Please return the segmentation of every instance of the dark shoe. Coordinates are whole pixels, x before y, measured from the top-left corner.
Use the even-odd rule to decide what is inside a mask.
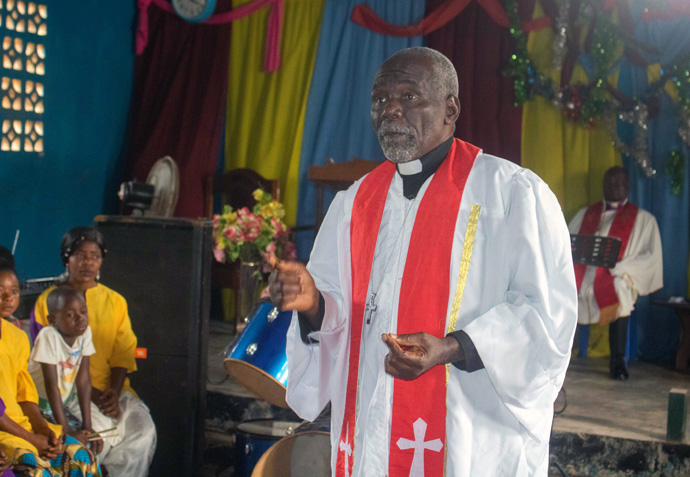
[[[629,374],[626,367],[623,365],[619,365],[614,367],[610,370],[610,377],[615,380],[626,380],[629,378]]]

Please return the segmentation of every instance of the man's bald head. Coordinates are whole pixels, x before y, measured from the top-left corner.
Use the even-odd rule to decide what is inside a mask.
[[[418,159],[453,136],[456,121],[460,111],[460,105],[457,95],[458,87],[456,71],[450,61],[441,54],[428,48],[411,48],[400,51],[387,60],[378,71],[374,80],[371,98],[372,102],[371,111],[372,122],[384,154],[393,163],[403,163]]]
[[[429,77],[435,90],[445,99],[451,96],[459,97],[459,86],[457,73],[455,68],[451,61],[443,54],[433,49],[425,47],[411,47],[397,52],[386,60],[379,70],[379,73],[387,64],[398,61],[408,61],[421,59],[423,58],[428,60],[433,69]]]

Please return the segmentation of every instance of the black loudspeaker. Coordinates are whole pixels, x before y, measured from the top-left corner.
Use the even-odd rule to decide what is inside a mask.
[[[138,347],[146,349],[147,358],[137,360],[138,370],[129,376],[133,388],[148,406],[157,428],[158,443],[150,472],[150,476],[194,475],[201,462],[205,416],[205,392],[207,357],[207,334],[210,298],[210,274],[212,255],[212,226],[210,221],[187,219],[163,219],[147,217],[96,216],[95,227],[105,235],[107,252],[101,271],[101,283],[120,293],[127,301],[133,329],[138,339]]]

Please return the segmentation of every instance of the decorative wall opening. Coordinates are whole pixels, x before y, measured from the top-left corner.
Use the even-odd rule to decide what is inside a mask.
[[[25,153],[43,153],[44,124],[43,120],[45,87],[45,37],[47,33],[47,6],[35,2],[20,0],[0,0],[0,34],[2,61],[0,71],[0,108],[2,120],[0,124],[0,152]]]

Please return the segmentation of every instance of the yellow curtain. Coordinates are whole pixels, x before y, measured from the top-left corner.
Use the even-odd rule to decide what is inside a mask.
[[[553,190],[560,202],[566,219],[570,220],[581,207],[603,199],[603,173],[610,167],[621,164],[621,156],[615,150],[608,132],[602,127],[589,129],[585,126],[569,121],[560,110],[552,105],[544,98],[538,96],[533,100],[527,102],[523,108],[521,153],[522,165],[536,172]],[[542,73],[550,77],[556,84],[560,84],[560,72],[552,67],[554,34],[551,29],[544,29],[530,33],[528,41],[528,50],[531,58]],[[587,77],[581,66],[576,65],[570,83],[587,82]],[[541,8],[538,3],[535,9],[535,18],[542,16]],[[617,81],[617,74],[609,81],[615,85]]]
[[[280,179],[282,200],[286,209],[286,219],[289,224],[295,224],[299,163],[306,105],[316,54],[325,0],[285,0],[281,44],[281,66],[275,73],[265,73],[263,69],[266,32],[269,9],[265,8],[249,16],[233,22],[230,53],[229,82],[225,147],[225,170],[247,167],[270,179]],[[252,0],[234,0],[233,7],[245,4]]]
[[[608,168],[621,164],[621,156],[615,149],[607,130],[601,127],[589,129],[585,126],[568,120],[561,111],[544,98],[536,96],[534,100],[528,101],[523,108],[521,154],[523,166],[534,171],[548,184],[558,198],[567,221],[571,220],[578,210],[592,203],[603,199],[603,174]],[[540,72],[550,77],[556,85],[560,84],[560,71],[553,68],[553,51],[554,35],[551,29],[544,29],[530,33],[528,40],[528,51]],[[608,326],[592,325],[590,329],[590,334],[588,355],[592,357],[608,356],[610,352],[608,342]],[[574,69],[570,83],[588,82],[584,69],[578,64]],[[536,3],[534,18],[542,16],[541,6]],[[608,80],[615,86],[617,82],[617,73]]]

